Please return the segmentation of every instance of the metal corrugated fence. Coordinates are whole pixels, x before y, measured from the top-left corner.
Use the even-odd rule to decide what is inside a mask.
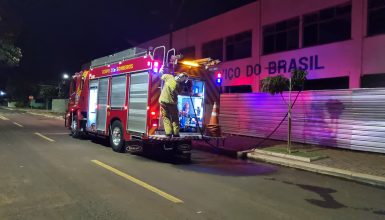
[[[298,142],[366,151],[385,153],[385,89],[379,89],[328,90],[320,91],[305,91],[300,93],[292,111],[292,135],[293,141]],[[220,123],[224,133],[260,137],[266,137],[281,121],[287,112],[287,104],[283,101],[282,96],[287,102],[288,98],[288,92],[278,95],[271,95],[267,93],[227,94],[222,94],[220,100]],[[272,139],[283,140],[287,140],[287,118],[280,127],[271,137]],[[298,92],[292,92],[292,102],[295,98]]]

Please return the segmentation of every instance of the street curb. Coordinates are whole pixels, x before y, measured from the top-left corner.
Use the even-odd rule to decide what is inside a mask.
[[[48,118],[52,118],[60,120],[64,120],[65,119],[61,116],[57,116],[47,115],[45,114],[32,112],[26,111],[26,113],[34,115],[48,117]]]
[[[261,150],[255,149],[254,152],[261,154],[278,157],[291,159],[300,161],[305,162],[310,162],[322,159],[327,158],[327,156],[307,157],[304,157],[292,155],[280,153],[263,150]]]
[[[40,116],[49,117],[47,118],[52,118],[60,120],[64,120],[63,116],[56,116],[42,113],[32,112],[27,109],[19,108],[11,108],[3,106],[0,106],[0,108],[1,108],[13,111],[15,110],[30,114]],[[63,114],[64,116],[64,113]]]
[[[369,184],[378,186],[385,187],[385,177],[371,175],[362,173],[354,172],[342,169],[335,168],[314,164],[309,163],[300,161],[296,161],[288,159],[272,156],[253,153],[247,153],[247,158],[256,160],[261,161],[277,164],[290,167],[309,171],[338,177],[357,181],[362,182]]]

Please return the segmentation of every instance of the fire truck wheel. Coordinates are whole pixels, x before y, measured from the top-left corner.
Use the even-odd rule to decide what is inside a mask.
[[[71,123],[71,134],[73,138],[79,138],[80,136],[80,132],[78,127],[78,123],[77,116],[74,116]]]
[[[111,126],[110,135],[109,134],[110,144],[112,148],[115,152],[123,152],[124,150],[124,145],[123,130],[122,125],[120,121],[114,121]]]

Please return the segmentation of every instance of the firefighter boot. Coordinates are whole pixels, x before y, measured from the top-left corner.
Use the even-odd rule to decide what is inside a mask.
[[[169,137],[173,136],[172,135],[173,130],[172,128],[170,116],[168,109],[166,105],[161,104],[161,114],[164,126],[166,136]]]

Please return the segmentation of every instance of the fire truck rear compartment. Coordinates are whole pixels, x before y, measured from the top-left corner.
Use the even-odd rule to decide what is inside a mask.
[[[188,83],[184,84],[180,95],[178,95],[178,101],[177,105],[179,114],[180,136],[181,137],[168,139],[164,134],[164,129],[161,117],[160,120],[160,125],[155,135],[152,135],[148,138],[156,140],[169,140],[173,141],[188,140],[201,139],[201,133],[203,125],[204,119],[204,103],[205,95],[204,82],[200,80],[196,79],[190,79]]]

